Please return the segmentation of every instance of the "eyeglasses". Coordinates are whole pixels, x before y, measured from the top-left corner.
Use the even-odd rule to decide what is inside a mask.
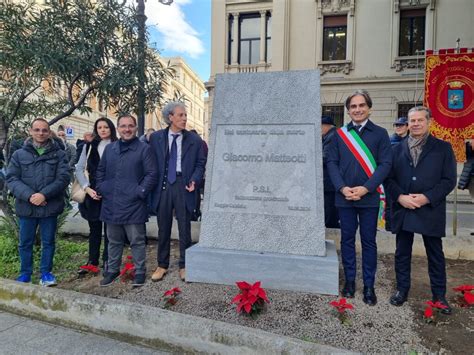
[[[394,127],[402,127],[406,126],[406,124],[394,124]]]
[[[32,131],[36,133],[47,133],[50,131],[47,129],[33,128]]]

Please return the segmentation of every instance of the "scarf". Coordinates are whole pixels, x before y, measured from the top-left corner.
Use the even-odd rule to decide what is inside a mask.
[[[419,138],[415,138],[411,136],[408,136],[408,145],[410,153],[414,166],[416,167],[424,146],[427,140],[429,133],[426,133],[423,137]]]

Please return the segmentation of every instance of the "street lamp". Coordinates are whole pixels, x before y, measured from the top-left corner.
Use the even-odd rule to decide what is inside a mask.
[[[138,4],[137,9],[138,31],[138,73],[137,78],[138,84],[137,101],[138,107],[137,111],[138,121],[138,133],[140,137],[144,134],[145,118],[145,100],[146,102],[145,83],[146,79],[145,72],[145,57],[146,53],[145,28],[146,19],[145,10],[145,0],[137,0]],[[174,0],[158,0],[161,4],[168,5],[172,4]]]

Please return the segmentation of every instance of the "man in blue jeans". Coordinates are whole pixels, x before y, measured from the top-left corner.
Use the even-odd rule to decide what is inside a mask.
[[[22,148],[15,151],[10,161],[7,172],[7,185],[10,191],[15,197],[15,208],[19,221],[20,232],[19,249],[21,268],[17,281],[26,283],[31,281],[31,277],[33,270],[33,247],[38,225],[40,229],[42,249],[40,265],[41,278],[39,283],[44,286],[56,286],[56,279],[52,273],[53,261],[55,249],[55,238],[57,226],[57,217],[64,210],[65,202],[65,190],[69,183],[70,179],[69,167],[65,152],[50,138],[50,128],[48,122],[42,118],[37,118],[31,124],[30,133],[31,137],[26,140]]]

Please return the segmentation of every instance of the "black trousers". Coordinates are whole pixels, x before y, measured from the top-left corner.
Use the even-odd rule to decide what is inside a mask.
[[[442,243],[442,238],[423,235],[423,240],[428,260],[428,271],[430,279],[431,288],[433,296],[445,296],[446,292],[446,273],[445,260]],[[411,280],[411,266],[412,248],[414,237],[414,233],[405,231],[401,231],[396,236],[395,271],[396,271],[397,289],[401,291],[408,292],[410,288]]]
[[[179,268],[185,268],[185,251],[191,244],[191,213],[186,209],[185,198],[187,191],[185,188],[185,184],[181,176],[178,176],[176,181],[172,184],[167,183],[166,187],[161,193],[158,213],[157,218],[159,230],[158,231],[158,251],[157,256],[158,266],[166,269],[169,267],[170,255],[170,244],[172,224],[173,214],[173,209],[175,212],[178,224],[179,236],[179,248],[180,252],[179,263]]]
[[[339,214],[337,209],[335,205],[335,192],[333,191],[324,191],[324,200],[325,222],[325,227],[328,228],[340,228],[339,219]]]
[[[88,221],[89,226],[90,230],[89,239],[89,263],[93,265],[98,266],[99,265],[100,251],[102,236],[102,231],[104,228],[104,247],[102,257],[104,266],[108,259],[108,245],[107,230],[106,226],[103,222],[99,221]]]

